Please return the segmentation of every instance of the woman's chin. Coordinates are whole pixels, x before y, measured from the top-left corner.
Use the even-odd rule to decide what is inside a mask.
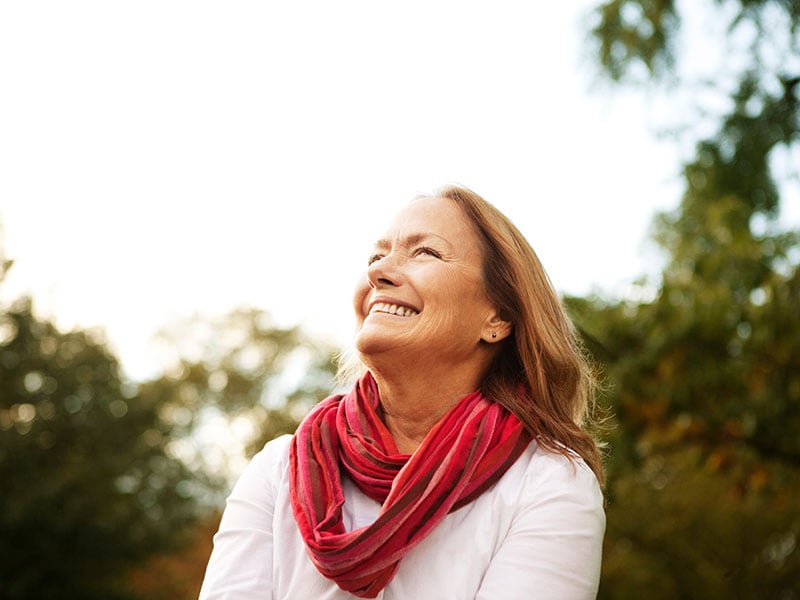
[[[362,356],[367,357],[385,352],[391,350],[392,346],[397,344],[389,336],[375,332],[370,331],[362,328],[355,337],[355,348]]]
[[[382,328],[373,327],[365,323],[355,336],[355,348],[365,361],[369,361],[370,358],[387,357],[395,356],[399,357],[408,353],[410,344],[408,338],[404,339],[395,332],[390,332]]]

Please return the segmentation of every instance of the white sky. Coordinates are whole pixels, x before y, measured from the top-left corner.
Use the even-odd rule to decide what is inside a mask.
[[[585,29],[580,20],[594,1],[536,3],[527,1],[359,1],[225,2],[160,0],[40,2],[28,0],[0,6],[0,211],[6,254],[16,262],[0,292],[5,299],[32,292],[40,313],[54,316],[62,326],[103,326],[129,373],[139,378],[159,369],[147,339],[172,319],[198,312],[221,314],[243,304],[267,309],[283,324],[299,323],[342,344],[350,338],[350,294],[372,244],[392,214],[414,196],[453,181],[469,186],[508,214],[532,242],[560,292],[583,294],[597,288],[616,292],[653,266],[654,255],[642,246],[654,212],[676,206],[681,190],[677,149],[655,139],[641,98],[590,92],[594,66],[583,60]]]

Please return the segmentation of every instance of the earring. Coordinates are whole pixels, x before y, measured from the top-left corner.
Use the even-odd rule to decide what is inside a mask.
[[[496,338],[497,337],[497,333],[495,332],[494,331],[491,335],[492,338]]]

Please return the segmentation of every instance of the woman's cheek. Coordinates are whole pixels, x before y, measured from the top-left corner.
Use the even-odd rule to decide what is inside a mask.
[[[353,299],[353,307],[355,315],[358,317],[360,323],[366,316],[368,298],[371,287],[365,274],[359,280],[356,286]]]

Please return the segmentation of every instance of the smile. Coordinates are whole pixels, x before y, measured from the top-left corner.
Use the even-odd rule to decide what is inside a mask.
[[[413,316],[419,313],[417,311],[408,307],[392,304],[382,303],[378,302],[371,307],[369,313],[370,315],[379,312],[405,317]]]

